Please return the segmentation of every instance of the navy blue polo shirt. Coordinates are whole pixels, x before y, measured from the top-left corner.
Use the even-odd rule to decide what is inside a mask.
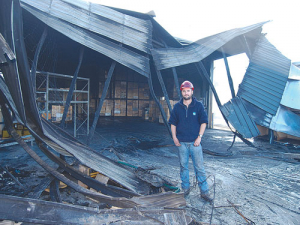
[[[206,123],[208,123],[208,119],[207,114],[202,103],[198,101],[197,100],[196,98],[192,97],[192,101],[190,105],[188,107],[183,104],[183,99],[182,99],[177,103],[175,105],[171,113],[170,119],[169,120],[169,124],[176,126],[176,135],[179,141],[182,142],[194,142],[197,138],[199,134],[201,124]]]

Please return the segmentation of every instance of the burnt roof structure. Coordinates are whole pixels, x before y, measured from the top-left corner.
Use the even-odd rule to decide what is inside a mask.
[[[159,106],[165,125],[169,129],[165,113],[156,95],[162,92],[171,110],[166,82],[166,77],[172,77],[179,93],[178,77],[190,80],[203,89],[201,95],[208,93],[210,86],[227,123],[232,125],[237,131],[233,131],[242,138],[250,138],[260,134],[255,124],[300,137],[300,118],[292,109],[299,110],[299,104],[289,99],[296,89],[299,93],[299,69],[278,51],[261,33],[264,22],[241,28],[234,29],[210,36],[189,44],[182,43],[173,37],[148,14],[143,14],[125,10],[112,8],[81,0],[23,0],[19,1],[5,1],[0,10],[1,22],[0,26],[1,38],[0,68],[4,78],[0,77],[1,105],[6,124],[12,135],[18,142],[40,165],[57,179],[62,181],[83,194],[120,207],[150,206],[165,207],[177,207],[183,204],[182,196],[171,193],[149,195],[152,191],[151,183],[144,181],[130,171],[67,134],[64,130],[40,117],[36,103],[34,82],[36,70],[69,74],[79,75],[93,79],[101,74],[105,80],[105,84],[90,132],[88,141],[91,141],[114,70],[128,71],[141,75],[141,79],[148,83],[152,97]],[[231,76],[228,68],[228,77],[233,99],[222,106],[210,78],[211,74],[210,68],[214,60],[224,58],[226,64],[227,57],[245,52],[251,61],[236,97],[233,89]],[[45,154],[79,180],[89,183],[108,195],[93,192],[80,187],[57,171],[51,168],[44,162],[25,144],[11,126],[12,122],[10,111],[20,123],[28,128]],[[47,150],[46,145],[64,156],[73,156],[83,164],[103,174],[124,187],[120,188],[104,186],[75,172],[60,159]],[[73,83],[69,90],[71,94],[74,89]],[[70,98],[65,105],[68,109]]]

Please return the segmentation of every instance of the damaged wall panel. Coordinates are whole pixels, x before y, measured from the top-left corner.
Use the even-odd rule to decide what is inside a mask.
[[[249,138],[254,137],[259,135],[259,131],[257,127],[251,117],[249,116],[247,111],[243,103],[239,97],[235,97],[225,104],[220,108],[223,114],[239,133],[243,135],[244,138]]]
[[[291,64],[291,61],[284,56],[263,36],[262,36],[259,41],[250,61],[250,62],[243,80],[240,85],[239,90],[237,95],[246,100],[259,107],[270,114],[275,115],[279,106],[282,96],[284,90],[286,85]]]

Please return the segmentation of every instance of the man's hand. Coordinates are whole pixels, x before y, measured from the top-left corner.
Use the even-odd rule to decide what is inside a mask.
[[[173,139],[174,143],[177,147],[181,146],[180,142],[179,141],[175,136]]]
[[[195,147],[199,146],[201,141],[201,137],[199,135],[198,138],[195,140],[194,145]]]

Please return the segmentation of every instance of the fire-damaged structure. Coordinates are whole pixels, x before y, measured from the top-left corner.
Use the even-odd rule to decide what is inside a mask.
[[[300,70],[276,49],[261,32],[265,22],[220,33],[189,44],[182,42],[172,36],[154,20],[153,15],[112,8],[80,0],[24,0],[18,1],[3,1],[0,11],[1,22],[0,27],[0,68],[3,75],[0,79],[1,97],[1,106],[6,128],[11,135],[25,150],[34,159],[53,177],[48,181],[54,197],[59,203],[59,193],[57,184],[53,179],[59,180],[81,193],[92,198],[111,205],[123,208],[148,207],[137,210],[126,209],[102,212],[59,204],[1,195],[0,212],[0,219],[19,220],[9,206],[27,207],[27,212],[22,211],[23,222],[48,223],[77,222],[81,211],[83,224],[93,220],[108,223],[116,220],[116,216],[110,218],[102,214],[116,214],[120,220],[145,221],[151,220],[153,224],[169,223],[170,218],[180,220],[184,225],[192,220],[188,217],[182,217],[184,211],[177,208],[185,204],[183,195],[171,192],[158,193],[158,187],[173,185],[161,177],[153,175],[152,179],[145,179],[114,161],[102,155],[90,147],[100,115],[113,117],[122,116],[150,117],[162,121],[169,131],[168,116],[174,103],[180,96],[179,83],[184,80],[191,80],[197,88],[194,95],[202,100],[210,114],[211,99],[210,88],[226,121],[235,128],[234,133],[244,140],[260,134],[257,125],[300,138],[299,102],[295,99],[300,90]],[[42,111],[37,107],[42,101],[52,102],[50,92],[55,90],[47,84],[46,99],[39,98],[39,89],[45,80],[39,81],[38,74],[60,74],[73,75],[69,81],[59,83],[55,77],[51,82],[56,85],[60,85],[61,92],[65,93],[64,98],[59,100],[63,107],[52,117],[59,118],[59,127],[48,120],[49,106]],[[223,57],[233,98],[222,106],[211,80],[213,61]],[[73,111],[79,114],[88,111],[87,116],[91,115],[91,125],[89,129],[89,120],[84,120],[87,125],[87,144],[82,143],[63,130],[71,106]],[[251,61],[237,93],[235,92],[227,61],[227,57],[245,52]],[[28,129],[43,153],[60,167],[56,170],[52,168],[35,153],[24,141],[13,127],[14,119]],[[123,187],[104,184],[81,173],[63,160],[67,156],[76,158],[80,163],[97,171]],[[54,220],[41,212],[38,219],[33,209],[36,205],[43,212],[51,210],[61,220]],[[90,80],[90,90],[78,91],[78,77]],[[64,176],[63,171],[96,190],[96,192],[86,189]],[[85,93],[86,100],[78,99],[78,92]],[[76,101],[85,104],[81,109],[75,107]],[[59,209],[70,212],[69,216],[63,215]],[[62,157],[55,156],[49,149],[58,152]]]

